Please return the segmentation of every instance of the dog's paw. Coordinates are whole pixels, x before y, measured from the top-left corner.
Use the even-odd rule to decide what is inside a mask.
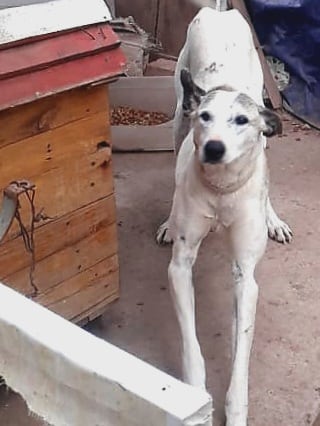
[[[173,241],[172,237],[171,237],[169,229],[169,225],[168,220],[161,224],[157,231],[156,236],[156,241],[159,245],[163,245],[172,243]]]
[[[293,233],[289,226],[283,221],[276,216],[272,218],[272,219],[268,218],[267,223],[268,230],[268,234],[269,238],[283,244],[289,243],[292,241]]]

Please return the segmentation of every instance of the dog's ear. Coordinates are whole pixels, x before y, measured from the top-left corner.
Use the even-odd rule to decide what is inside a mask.
[[[274,135],[283,133],[282,132],[282,123],[280,118],[276,113],[269,109],[265,108],[260,108],[259,111],[264,123],[263,134],[268,137],[274,136]]]
[[[195,110],[201,101],[201,97],[205,95],[206,92],[195,84],[192,79],[190,71],[185,68],[181,70],[180,77],[181,83],[183,87],[183,102],[182,106],[185,115],[188,115]]]

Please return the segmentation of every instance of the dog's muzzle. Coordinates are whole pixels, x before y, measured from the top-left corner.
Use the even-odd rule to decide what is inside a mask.
[[[211,140],[206,143],[204,147],[204,162],[213,164],[219,162],[222,158],[225,152],[225,146],[221,141],[215,140]]]

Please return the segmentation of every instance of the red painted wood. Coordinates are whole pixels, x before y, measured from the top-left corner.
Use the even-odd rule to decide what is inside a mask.
[[[108,24],[96,24],[83,29],[56,35],[42,40],[26,41],[26,44],[0,50],[0,110],[33,101],[40,98],[89,84],[112,80],[122,74],[125,64],[125,58],[119,46],[119,39]]]
[[[114,48],[120,44],[120,40],[108,24],[100,24],[100,25],[63,34],[59,34],[49,39],[38,40],[34,42],[0,51],[0,79],[11,77],[15,75],[20,75],[27,72],[29,73],[39,69],[80,57],[93,54],[99,51],[104,51]]]
[[[90,84],[114,79],[122,73],[125,62],[125,58],[121,50],[118,48],[113,50],[78,59],[61,64],[54,65],[49,68],[18,76],[13,77],[5,80],[0,80],[0,109],[6,109],[10,107],[30,102],[40,98],[65,91],[74,88]]]

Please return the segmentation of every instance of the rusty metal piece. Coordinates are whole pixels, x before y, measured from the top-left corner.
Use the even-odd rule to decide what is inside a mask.
[[[2,207],[0,213],[0,241],[5,237],[15,217],[18,222],[26,250],[31,255],[30,270],[29,274],[30,278],[30,283],[33,289],[32,298],[38,294],[38,289],[34,283],[35,257],[34,234],[35,222],[39,220],[39,216],[35,212],[34,200],[35,196],[35,185],[26,180],[18,180],[10,183],[4,190],[4,197]],[[19,211],[20,207],[19,198],[23,193],[27,198],[30,206],[31,216],[30,230],[29,231],[23,222]]]
[[[17,199],[19,195],[29,190],[33,190],[35,187],[35,185],[31,183],[27,180],[18,180],[16,181],[12,181],[4,190],[4,195],[12,199]]]
[[[11,225],[16,213],[19,204],[18,199],[19,195],[29,190],[34,189],[34,185],[26,180],[12,181],[4,190],[4,197],[2,206],[0,212],[0,242],[4,238],[8,231]]]

